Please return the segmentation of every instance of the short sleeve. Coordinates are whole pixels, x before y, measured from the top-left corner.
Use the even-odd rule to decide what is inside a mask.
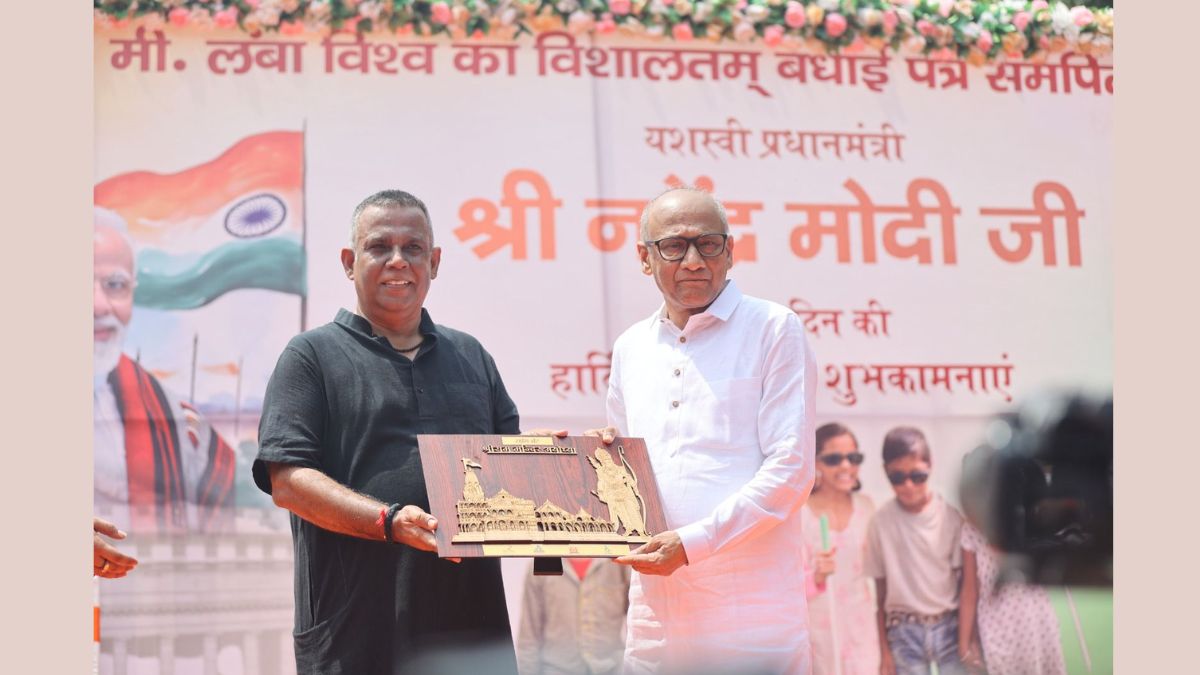
[[[272,491],[267,463],[280,463],[322,470],[321,451],[325,428],[326,398],[322,379],[315,359],[306,343],[295,339],[284,350],[267,385],[259,428],[259,452],[252,469],[255,484],[269,495]]]
[[[502,434],[520,434],[520,428],[519,413],[516,405],[509,395],[493,358],[486,351],[484,355],[492,386],[493,433]]]
[[[878,511],[871,519],[867,529],[866,542],[863,561],[864,569],[864,575],[870,578],[886,578],[886,567],[883,560],[879,518]]]
[[[951,567],[957,569],[962,567],[962,547],[960,544],[964,529],[964,520],[959,512],[953,507],[947,504],[946,506],[948,513],[948,521],[953,529],[950,540],[956,544],[952,546],[951,557]]]

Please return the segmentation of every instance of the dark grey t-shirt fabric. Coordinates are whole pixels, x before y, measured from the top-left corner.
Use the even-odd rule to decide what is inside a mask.
[[[396,352],[384,337],[373,336],[369,323],[362,317],[340,309],[335,321],[292,338],[280,357],[267,387],[259,430],[260,449],[252,470],[256,485],[269,494],[271,487],[266,463],[275,462],[317,469],[344,485],[385,502],[429,508],[416,440],[416,434],[519,434],[519,416],[491,357],[472,336],[435,324],[423,309],[420,330],[425,342],[412,361]],[[343,674],[397,673],[412,669],[412,661],[443,650],[486,649],[494,666],[488,672],[516,672],[499,562],[495,559],[466,559],[456,564],[404,545],[369,541],[324,530],[292,514],[291,521],[295,552],[295,645],[298,673]]]

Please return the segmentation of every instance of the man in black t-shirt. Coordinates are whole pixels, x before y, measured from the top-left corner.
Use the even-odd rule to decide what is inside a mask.
[[[268,384],[259,431],[260,451],[252,469],[256,484],[290,512],[295,549],[295,649],[299,673],[350,674],[417,672],[453,650],[489,672],[516,672],[499,560],[470,558],[459,563],[437,558],[434,533],[439,524],[429,512],[416,441],[416,434],[519,434],[519,417],[489,353],[470,335],[434,324],[422,305],[439,267],[441,250],[435,246],[427,209],[419,199],[402,191],[384,191],[367,198],[354,210],[350,248],[341,250],[343,268],[357,290],[356,312],[340,311],[333,322],[294,337],[285,349]],[[484,659],[462,653],[467,646],[486,650]]]

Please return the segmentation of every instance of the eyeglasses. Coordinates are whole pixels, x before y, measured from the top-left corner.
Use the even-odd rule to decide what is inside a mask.
[[[914,485],[922,485],[927,481],[930,475],[928,472],[915,470],[907,473],[903,472],[891,472],[887,474],[888,479],[891,484],[895,486],[903,485],[907,480],[911,480]]]
[[[841,465],[843,461],[848,460],[852,465],[857,466],[861,464],[864,460],[864,455],[857,452],[847,454],[837,453],[828,453],[820,455],[817,459],[828,467],[836,467]]]
[[[653,245],[657,250],[660,257],[667,262],[673,262],[681,260],[686,256],[690,247],[694,245],[698,253],[703,257],[715,257],[724,252],[729,235],[722,233],[710,233],[691,238],[681,237],[668,237],[653,241],[643,241],[645,245],[649,246]]]
[[[124,273],[116,272],[104,277],[96,277],[94,283],[99,284],[102,291],[107,297],[114,300],[123,300],[127,299],[131,296],[136,285],[135,281],[131,277]]]

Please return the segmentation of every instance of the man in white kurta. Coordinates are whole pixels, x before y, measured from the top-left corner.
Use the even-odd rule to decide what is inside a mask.
[[[799,512],[812,487],[815,366],[799,317],[781,305],[744,295],[726,276],[733,260],[724,209],[708,194],[685,188],[668,191],[646,206],[638,248],[644,273],[653,276],[663,294],[664,305],[620,336],[614,347],[607,403],[608,429],[594,431],[608,440],[619,434],[645,438],[670,529],[616,562],[633,565],[625,656],[627,672],[734,672],[809,673],[810,667]]]

